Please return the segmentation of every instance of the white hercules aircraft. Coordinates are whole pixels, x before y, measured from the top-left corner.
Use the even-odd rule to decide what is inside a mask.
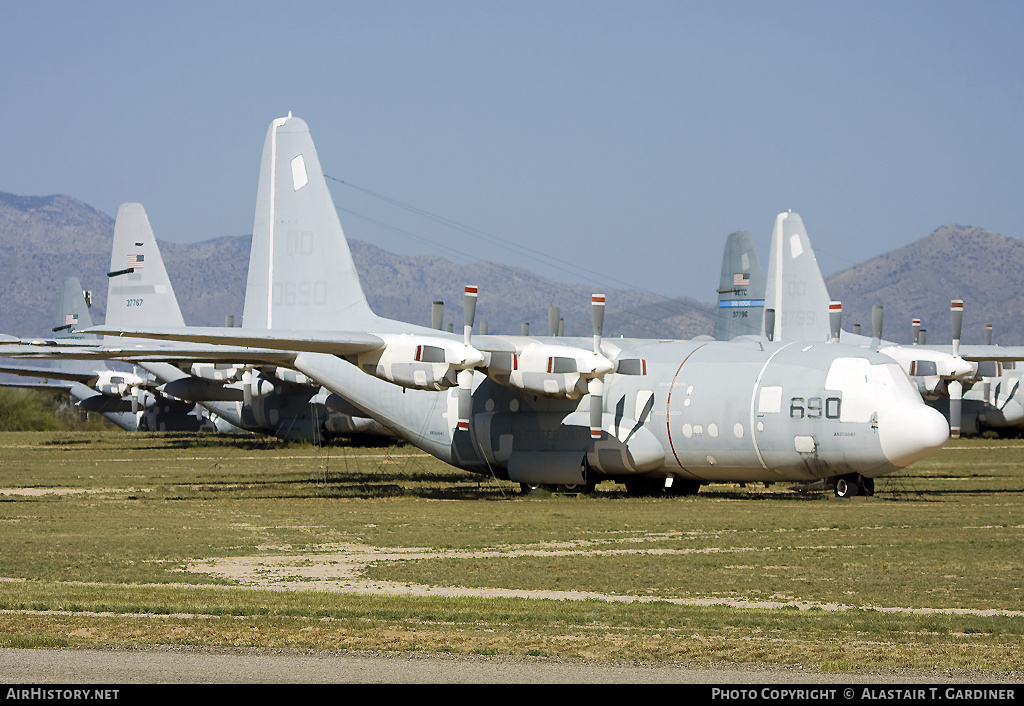
[[[379,317],[369,309],[306,123],[290,115],[271,123],[262,160],[250,269],[261,277],[250,280],[243,328],[98,328],[99,333],[232,346],[233,353],[250,346],[257,361],[268,349],[289,357],[291,365],[422,449],[460,468],[521,483],[525,491],[541,485],[585,490],[604,478],[623,482],[630,492],[690,493],[708,481],[810,481],[835,478],[841,495],[871,490],[873,478],[894,472],[936,451],[949,436],[944,417],[924,404],[914,385],[892,359],[870,349],[822,341],[770,341],[760,336],[742,336],[729,342],[603,338],[604,297],[593,296],[593,339],[472,334],[478,288],[466,287],[462,336]]]

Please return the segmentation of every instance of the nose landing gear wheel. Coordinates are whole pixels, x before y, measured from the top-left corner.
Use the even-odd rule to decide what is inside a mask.
[[[870,497],[874,495],[874,478],[865,477],[859,474],[849,474],[835,478],[835,496],[839,498],[847,498],[862,495]]]
[[[836,481],[835,490],[836,497],[841,498],[848,498],[853,497],[859,494],[861,489],[858,483],[858,476],[854,475],[840,476]]]

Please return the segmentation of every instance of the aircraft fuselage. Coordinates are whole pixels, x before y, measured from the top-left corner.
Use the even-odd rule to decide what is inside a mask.
[[[925,406],[908,378],[891,359],[869,350],[835,344],[788,343],[779,345],[752,338],[728,342],[614,340],[614,345],[647,362],[644,375],[606,375],[601,439],[591,439],[587,398],[559,399],[529,394],[497,383],[479,372],[474,373],[472,421],[469,432],[457,431],[458,407],[457,390],[431,391],[404,389],[370,376],[335,356],[302,352],[295,366],[427,452],[461,468],[526,483],[580,483],[585,479],[647,476],[702,481],[810,481],[853,473],[872,478],[898,470],[942,445],[949,432],[941,415]]]

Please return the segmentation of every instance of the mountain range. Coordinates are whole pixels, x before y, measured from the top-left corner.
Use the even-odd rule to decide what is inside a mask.
[[[616,290],[559,282],[498,263],[481,261],[463,266],[438,257],[397,255],[358,240],[349,243],[371,306],[379,315],[430,326],[432,301],[446,301],[445,321],[461,331],[461,292],[465,283],[482,286],[476,322],[487,322],[489,333],[520,333],[522,322],[529,322],[532,333],[547,334],[549,306],[559,306],[567,335],[590,336],[590,294],[603,290],[609,302],[604,331],[606,336],[685,338],[711,333],[716,309],[711,291],[706,303],[687,298],[671,299],[640,290]],[[973,227],[947,225],[906,246],[826,277],[832,298],[843,300],[845,329],[860,321],[869,332],[872,304],[885,305],[885,338],[908,343],[912,317],[921,317],[930,343],[949,343],[949,299],[965,299],[964,342],[981,342],[984,322],[993,322],[996,343],[1024,343],[1024,297],[1015,275],[1024,271],[1024,241]],[[64,278],[76,275],[93,294],[92,320],[103,322],[114,219],[69,196],[19,196],[0,192],[0,333],[35,337],[50,334],[57,288]],[[199,326],[222,326],[229,315],[240,326],[251,236],[243,234],[187,244],[158,241],[187,324]]]

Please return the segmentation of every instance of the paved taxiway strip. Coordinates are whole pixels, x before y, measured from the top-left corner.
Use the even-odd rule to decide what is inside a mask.
[[[647,662],[622,662],[516,657],[464,656],[423,653],[316,652],[293,650],[270,650],[158,646],[137,648],[51,650],[23,649],[0,649],[0,673],[9,684],[94,684],[217,683],[221,684],[316,683],[446,684],[489,683],[520,684],[535,683],[650,684],[671,683],[716,684],[836,683],[837,679],[843,683],[1021,683],[1024,674],[944,670],[867,670],[839,675],[788,665],[683,664]]]

